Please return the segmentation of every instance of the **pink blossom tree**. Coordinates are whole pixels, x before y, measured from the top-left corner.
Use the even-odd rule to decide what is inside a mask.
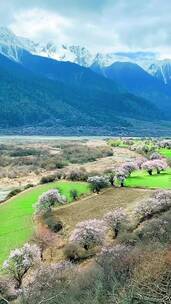
[[[122,226],[126,221],[127,223],[128,217],[124,209],[122,208],[118,208],[118,209],[108,212],[103,218],[104,222],[105,222],[107,227],[111,228],[115,234],[115,237],[117,237],[120,230]]]
[[[124,187],[124,184],[126,179],[129,175],[129,172],[121,167],[120,167],[116,170],[115,177],[116,175],[116,180],[120,183],[121,187]]]
[[[138,168],[137,164],[135,163],[137,162],[128,162],[124,163],[121,167],[121,170],[125,171],[130,176],[132,172],[137,170]]]
[[[171,191],[163,191],[162,190],[155,192],[152,196],[152,197],[146,200],[141,201],[137,206],[134,211],[136,216],[139,220],[141,222],[152,217],[154,214],[166,211],[171,207]]]
[[[101,245],[103,242],[104,241],[106,228],[103,221],[95,219],[91,220],[88,220],[81,222],[78,224],[77,224],[75,229],[72,233],[69,239],[70,242],[77,243],[82,246],[84,247],[84,249],[88,250],[88,249],[97,245]]]
[[[152,175],[153,172],[155,168],[156,168],[153,160],[151,160],[144,162],[142,165],[142,169],[147,171],[149,174],[150,175]]]
[[[154,166],[157,171],[157,174],[160,174],[160,172],[165,170],[167,168],[167,164],[166,161],[157,159],[153,160],[153,162]]]

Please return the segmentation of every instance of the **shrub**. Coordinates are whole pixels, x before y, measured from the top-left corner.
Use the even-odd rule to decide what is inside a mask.
[[[103,222],[104,221],[93,219],[95,220],[89,220],[81,222],[78,224],[77,224],[75,229],[72,233],[69,240],[71,242],[80,244],[84,249],[88,250],[88,249],[97,245],[101,245],[103,243],[105,236],[105,232],[106,228]]]
[[[159,153],[155,152],[153,152],[150,156],[150,160],[161,159],[161,155]]]
[[[78,198],[78,191],[76,189],[72,189],[70,192],[70,195],[73,200],[77,200]]]
[[[45,222],[50,230],[55,233],[56,233],[63,229],[63,224],[61,220],[59,219],[54,218],[53,216],[49,216],[45,221]]]
[[[34,184],[28,183],[30,184],[26,184],[24,188],[25,190],[30,188],[34,187]]]
[[[81,260],[79,259],[83,259],[88,256],[87,255],[86,250],[77,243],[69,243],[65,246],[64,251],[64,253],[65,257],[71,261],[71,262],[75,262]]]
[[[125,224],[127,220],[127,215],[123,208],[118,208],[118,209],[108,212],[103,218],[103,219],[106,224],[106,226],[110,227],[113,231],[115,235],[115,237],[117,237],[119,232],[124,224]]]
[[[109,181],[112,187],[113,185],[114,187],[115,177],[115,173],[113,172],[111,173],[110,173],[109,177]]]
[[[34,275],[27,286],[23,286],[21,299],[19,303],[26,304],[26,303],[31,304],[46,303],[50,304],[59,303],[66,303],[64,304],[70,303],[71,297],[71,291],[69,295],[68,295],[70,283],[74,280],[74,276],[75,275],[71,276],[71,272],[74,268],[73,264],[68,261],[66,262],[62,262],[55,264],[43,264],[35,270]]]
[[[7,271],[16,282],[17,283],[16,288],[19,288],[21,285],[23,276],[24,276],[31,267],[35,264],[40,262],[40,252],[39,248],[35,245],[31,245],[27,243],[20,249],[16,249],[12,251],[11,252],[8,259],[4,262],[3,267],[5,271]]]
[[[77,181],[87,181],[88,176],[86,170],[82,168],[80,169],[76,169],[71,171],[67,174],[67,178],[68,180]]]
[[[56,179],[56,175],[47,175],[49,176],[45,176],[41,178],[40,183],[40,184],[44,184],[54,182]]]
[[[45,213],[52,210],[50,209],[55,206],[64,204],[66,202],[66,198],[60,194],[58,190],[54,189],[55,190],[50,190],[45,193],[44,193],[39,197],[38,201],[35,206],[36,212],[38,214]]]
[[[108,187],[110,185],[109,180],[109,178],[105,176],[91,176],[93,177],[89,177],[87,181],[88,181],[89,184],[90,182],[91,187],[93,192],[95,192],[99,193],[101,189]]]
[[[171,167],[171,158],[167,158],[166,163],[167,161],[167,165],[170,169]]]
[[[18,188],[15,189],[11,191],[10,192],[7,196],[7,200],[8,199],[22,192],[22,189]]]

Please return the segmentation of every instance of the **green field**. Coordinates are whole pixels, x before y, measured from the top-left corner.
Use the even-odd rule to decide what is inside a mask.
[[[78,195],[80,196],[85,193],[89,193],[90,191],[88,183],[74,182],[54,182],[56,183],[51,183],[32,188],[14,197],[5,203],[0,205],[0,245],[1,243],[0,252],[0,263],[9,255],[10,250],[22,245],[30,238],[32,234],[34,229],[32,217],[34,210],[33,206],[37,200],[40,195],[44,192],[48,191],[49,189],[53,189],[58,188],[62,194],[63,194],[67,197],[67,201],[70,202],[72,201],[70,194],[70,190],[75,189],[78,191]]]
[[[156,188],[171,189],[171,169],[169,169],[165,171],[160,173],[160,174],[155,173],[151,176],[145,171],[136,171],[132,173],[131,177],[127,178],[126,182],[126,186],[129,187],[151,188]]]
[[[159,153],[165,157],[170,158],[171,158],[171,149],[161,148],[159,151]]]

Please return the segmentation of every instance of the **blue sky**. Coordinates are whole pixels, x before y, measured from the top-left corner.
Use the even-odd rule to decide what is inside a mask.
[[[48,0],[2,0],[0,7],[0,14],[1,24],[9,27],[18,35],[24,36],[36,40],[42,40],[49,41],[54,40],[58,43],[80,44],[96,51],[132,51],[141,50],[159,52],[165,57],[171,53],[171,20],[170,16],[171,8],[171,0],[148,0],[144,1],[138,0]]]

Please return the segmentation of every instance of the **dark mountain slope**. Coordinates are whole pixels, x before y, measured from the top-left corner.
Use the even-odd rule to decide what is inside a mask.
[[[84,68],[68,63],[66,63],[67,76],[69,80],[69,85],[66,85],[66,81],[63,72],[61,72],[64,81],[52,80],[42,73],[34,71],[34,73],[25,66],[16,63],[8,59],[0,54],[0,127],[6,128],[26,126],[55,126],[68,127],[87,126],[87,128],[94,126],[104,127],[109,126],[128,126],[127,118],[131,118],[150,121],[160,119],[161,115],[157,108],[147,101],[141,98],[136,97],[131,94],[123,93],[110,81]],[[61,75],[55,65],[55,74]],[[74,66],[75,79],[73,76],[72,66]],[[60,66],[57,61],[57,67]],[[56,61],[53,61],[54,66]]]
[[[118,83],[125,88],[130,92],[136,95],[141,97],[146,98],[151,101],[156,105],[163,111],[166,113],[171,112],[171,89],[161,81],[157,79],[149,74],[136,64],[123,62],[115,62],[114,64],[108,67],[103,69],[103,72],[107,78],[111,79],[115,82]]]
[[[90,113],[90,110],[94,110],[97,115],[97,106],[100,113],[100,108],[105,111],[104,115],[108,113],[110,119],[111,111],[116,111],[119,115],[123,115],[129,117],[143,118],[145,120],[150,118],[148,117],[159,117],[161,116],[154,105],[147,100],[139,99],[132,95],[128,93],[126,93],[125,89],[121,89],[119,85],[114,83],[110,80],[96,73],[91,71],[89,68],[85,68],[75,64],[68,62],[61,62],[51,59],[38,56],[34,56],[29,53],[24,51],[21,55],[20,59],[25,68],[26,68],[37,74],[39,74],[49,79],[61,81],[71,87],[76,93],[83,96],[80,99],[80,105],[76,105],[82,107]],[[69,102],[75,105],[74,101],[70,100]],[[84,101],[86,96],[87,102]]]
[[[72,87],[81,87],[95,89],[100,89],[98,90],[114,93],[119,92],[119,86],[113,82],[99,75],[88,68],[82,67],[74,63],[68,62],[64,62],[51,59],[30,54],[30,52],[22,51],[20,56],[20,60],[23,66],[34,73],[42,75],[48,79],[60,81]]]

